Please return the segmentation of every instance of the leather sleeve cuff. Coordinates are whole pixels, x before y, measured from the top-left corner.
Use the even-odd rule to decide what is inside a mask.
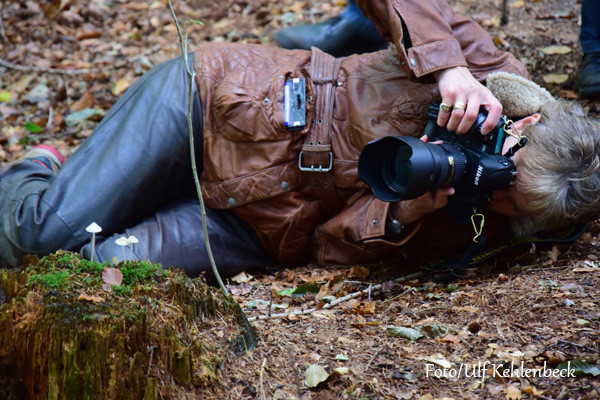
[[[460,43],[456,40],[442,40],[421,45],[409,48],[407,52],[408,54],[408,65],[415,77],[419,78],[430,73],[454,67],[463,66],[467,66],[467,64],[460,46]]]

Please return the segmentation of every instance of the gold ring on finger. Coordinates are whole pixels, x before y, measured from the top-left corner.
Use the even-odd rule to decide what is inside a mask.
[[[460,102],[455,102],[453,106],[454,109],[457,110],[465,110],[466,105],[464,103]]]
[[[447,111],[451,109],[451,106],[447,104],[442,102],[439,107],[440,111]]]

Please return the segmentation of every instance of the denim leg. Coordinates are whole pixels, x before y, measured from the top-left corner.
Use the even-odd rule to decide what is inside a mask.
[[[91,238],[85,229],[92,221],[98,223],[105,232],[119,232],[138,223],[161,207],[194,191],[189,151],[187,119],[187,94],[189,81],[182,64],[182,57],[162,64],[150,70],[126,91],[79,149],[67,160],[56,176],[41,166],[28,160],[22,160],[5,166],[0,173],[0,266],[17,265],[25,254],[46,254],[59,249],[78,249]],[[194,84],[194,128],[197,159],[202,160],[202,112],[196,86]]]
[[[581,16],[582,21],[580,33],[580,43],[583,53],[600,52],[600,0],[583,0]]]
[[[160,263],[165,267],[174,266],[182,269],[190,276],[197,276],[202,272],[212,270],[204,241],[200,208],[197,197],[190,197],[165,206],[152,215],[133,227],[124,230],[123,233],[110,236],[97,236],[94,259],[103,262],[118,258],[149,260],[154,263]],[[249,225],[227,210],[218,210],[207,208],[207,229],[212,252],[221,276],[230,276],[242,271],[249,271],[271,265],[273,261],[269,258],[256,233]],[[120,236],[128,237],[134,235],[140,242],[133,245],[133,252],[130,257],[130,248],[123,248],[115,243]],[[83,256],[90,259],[92,250],[91,243],[82,248]],[[209,273],[207,278],[213,275]]]

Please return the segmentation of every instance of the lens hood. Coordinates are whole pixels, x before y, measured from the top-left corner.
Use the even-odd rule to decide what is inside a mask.
[[[411,199],[418,197],[430,190],[434,190],[446,183],[449,177],[452,178],[455,172],[453,163],[449,162],[448,151],[439,145],[428,144],[414,137],[400,136],[387,136],[368,143],[360,154],[358,166],[359,178],[368,185],[376,196],[383,201],[395,201]]]

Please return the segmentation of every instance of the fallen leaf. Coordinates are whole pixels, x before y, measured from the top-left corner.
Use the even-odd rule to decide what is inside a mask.
[[[556,263],[560,254],[560,250],[559,250],[558,246],[553,246],[553,248],[549,251],[547,253],[548,257],[555,263]]]
[[[312,388],[316,387],[319,383],[323,382],[328,379],[329,375],[323,367],[319,365],[315,364],[311,364],[306,371],[304,375],[304,382],[306,386]]]
[[[434,338],[444,336],[455,333],[455,330],[452,328],[444,325],[438,324],[429,324],[418,327],[418,331],[430,338]]]
[[[436,354],[429,356],[420,358],[418,359],[428,363],[437,365],[443,368],[450,369],[453,367],[452,363],[445,358],[442,354]]]
[[[105,299],[99,296],[89,295],[85,293],[83,293],[78,296],[78,300],[83,301],[89,301],[94,302],[96,303],[105,301]]]
[[[232,294],[236,296],[240,296],[248,294],[252,291],[252,286],[246,283],[242,283],[242,284],[230,286],[230,290]]]
[[[249,301],[246,303],[246,307],[249,308],[263,309],[267,309],[269,304],[269,302],[261,299],[256,299]]]
[[[569,75],[565,74],[547,74],[542,77],[543,81],[548,84],[561,84],[565,82],[569,79]]]
[[[557,366],[557,370],[566,371],[566,373],[576,375],[576,376],[583,375],[591,375],[596,376],[600,375],[600,369],[594,365],[579,359],[576,359],[563,362]]]
[[[12,99],[12,93],[9,91],[0,91],[0,102],[6,103],[10,103]]]
[[[424,336],[417,330],[412,328],[405,327],[385,326],[385,332],[388,337],[394,337],[399,336],[403,338],[408,339],[412,341],[415,341]]]
[[[113,268],[105,267],[103,270],[102,274],[102,278],[105,283],[110,287],[114,285],[119,285],[121,284],[123,280],[123,276],[121,271],[117,268]]]
[[[116,81],[111,91],[113,95],[118,96],[119,96],[130,86],[130,82],[126,79],[122,78]]]
[[[369,314],[374,314],[375,312],[375,303],[373,302],[366,301],[361,303],[360,304],[360,305],[356,307],[352,310],[352,313],[357,314],[364,314],[362,315]]]
[[[105,112],[101,109],[97,109],[87,108],[82,110],[73,112],[66,116],[65,121],[66,125],[71,127],[78,125],[91,118],[98,116],[103,116]]]
[[[335,372],[341,375],[347,374],[349,372],[349,368],[347,367],[337,367],[333,369],[333,372]]]
[[[540,49],[543,53],[548,55],[561,54],[567,54],[571,53],[572,49],[570,47],[566,46],[558,46],[554,45],[556,46],[549,46],[540,48]]]
[[[520,390],[514,386],[513,385],[506,387],[506,396],[505,396],[507,400],[519,400],[522,398],[522,394]]]
[[[460,340],[457,336],[449,334],[441,338],[440,341],[443,342],[457,343],[461,341]]]
[[[560,92],[560,96],[565,99],[570,100],[575,100],[579,98],[578,93],[572,90],[561,90]]]
[[[369,269],[365,267],[356,266],[349,269],[348,276],[350,278],[355,278],[363,280],[368,277],[369,273],[370,273]]]
[[[229,279],[232,281],[239,284],[243,283],[247,283],[254,278],[253,276],[243,271],[239,273],[231,278]]]
[[[537,397],[541,396],[545,391],[543,389],[542,391],[538,390],[535,386],[526,386],[528,387],[524,387],[522,391],[523,393]]]
[[[80,99],[71,104],[70,110],[73,112],[78,111],[80,111],[87,108],[91,108],[93,105],[94,100],[94,96],[90,93],[85,93]]]

